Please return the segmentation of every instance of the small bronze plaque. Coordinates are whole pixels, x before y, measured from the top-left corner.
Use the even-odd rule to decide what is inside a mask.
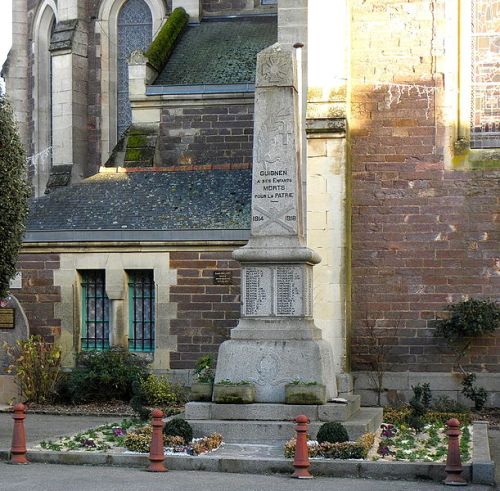
[[[0,308],[0,329],[14,329],[15,327],[15,309],[13,308]]]
[[[232,277],[232,271],[214,271],[213,282],[216,285],[231,285],[233,284]]]

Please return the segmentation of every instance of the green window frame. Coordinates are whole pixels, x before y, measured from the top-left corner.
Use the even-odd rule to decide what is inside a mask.
[[[128,285],[129,311],[129,339],[128,343],[129,351],[140,352],[154,352],[155,342],[155,288],[153,271],[135,270],[128,272],[129,281]]]
[[[109,337],[109,301],[105,289],[105,270],[86,270],[80,272],[82,280],[81,284],[82,296],[82,325],[81,348],[86,351],[99,351],[108,350],[110,346]]]

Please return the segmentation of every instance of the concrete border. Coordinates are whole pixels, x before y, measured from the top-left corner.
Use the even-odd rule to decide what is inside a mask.
[[[335,477],[404,480],[426,480],[441,482],[446,476],[444,463],[411,462],[383,462],[379,461],[311,459],[311,471],[313,475]],[[278,458],[261,458],[238,456],[231,457],[213,454],[198,456],[166,456],[165,463],[169,469],[174,470],[260,474],[279,473],[292,473],[292,459]],[[61,452],[30,450],[27,458],[34,463],[136,467],[146,467],[149,463],[147,455],[136,455],[116,453]],[[463,476],[470,482],[477,484],[493,484],[495,479],[495,463],[491,460],[489,448],[487,424],[483,422],[474,422],[472,463],[463,465]],[[0,450],[0,460],[9,460],[9,450]]]

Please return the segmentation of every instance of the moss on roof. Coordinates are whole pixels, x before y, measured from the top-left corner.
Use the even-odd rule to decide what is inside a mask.
[[[187,27],[182,35],[162,72],[154,83],[156,85],[185,85],[253,83],[255,79],[256,57],[258,52],[277,41],[277,21],[275,16],[257,16],[204,20],[198,25],[191,25]]]
[[[250,228],[251,188],[251,170],[215,170],[211,171],[145,172],[98,174],[85,180],[78,184],[55,190],[48,195],[32,200],[27,225],[27,231],[68,230],[223,230]]]

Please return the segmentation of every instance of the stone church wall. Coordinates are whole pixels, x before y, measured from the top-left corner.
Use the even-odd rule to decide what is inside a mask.
[[[160,128],[160,152],[162,165],[189,164],[251,164],[252,160],[253,132],[253,103],[227,104],[207,105],[171,106],[162,109]]]
[[[170,365],[172,369],[180,369],[193,368],[195,360],[204,354],[212,353],[216,359],[219,346],[223,341],[229,338],[229,332],[231,328],[236,327],[240,314],[240,271],[239,264],[232,259],[231,252],[207,252],[183,251],[170,253],[170,266],[177,270],[177,284],[170,288],[170,301],[176,305],[177,315],[176,319],[171,320],[171,333],[177,337],[177,347],[170,355]],[[227,285],[214,284],[214,274],[217,270],[231,273],[231,284]]]
[[[152,365],[153,370],[167,371],[173,369],[193,369],[197,358],[211,353],[216,359],[219,345],[229,337],[229,330],[237,324],[240,312],[240,265],[232,259],[232,247],[214,249],[171,251],[162,247],[160,252],[143,252],[139,254],[123,247],[123,251],[85,248],[77,252],[70,249],[56,253],[46,253],[42,247],[30,247],[30,252],[20,253],[18,267],[22,277],[22,288],[11,290],[23,307],[27,317],[31,334],[40,335],[50,342],[55,342],[63,348],[63,365],[73,367],[75,348],[79,343],[81,324],[81,287],[78,272],[90,269],[105,269],[106,287],[110,302],[119,302],[116,311],[117,325],[110,324],[113,338],[126,347],[128,333],[126,271],[133,269],[147,269],[154,270],[156,306],[156,345]],[[226,284],[220,284],[213,273],[223,274]]]

